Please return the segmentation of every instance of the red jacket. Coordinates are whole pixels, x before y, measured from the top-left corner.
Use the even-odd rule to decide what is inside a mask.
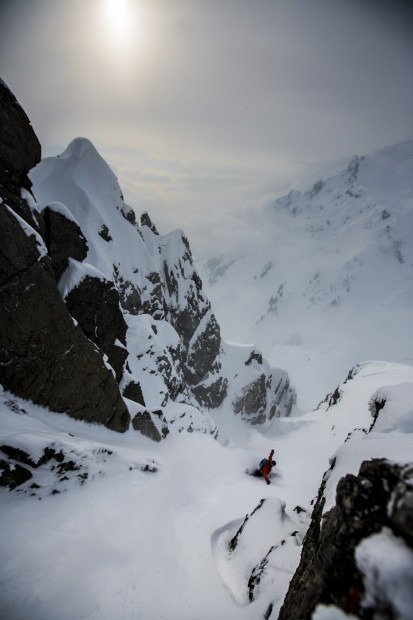
[[[272,463],[273,463],[273,459],[274,451],[272,450],[266,462],[262,468],[261,469],[262,472],[267,483],[269,480],[269,475],[273,466]]]

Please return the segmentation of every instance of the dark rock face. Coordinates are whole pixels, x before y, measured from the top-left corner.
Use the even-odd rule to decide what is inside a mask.
[[[126,208],[126,205],[120,209],[121,212],[123,217],[133,225],[137,224],[136,223],[136,216],[134,211],[130,208]]]
[[[232,405],[234,413],[252,425],[263,424],[276,418],[289,416],[296,401],[296,392],[290,385],[288,374],[283,370],[270,367],[257,352],[253,351],[245,362],[245,365],[254,368],[255,378],[242,388],[233,399]]]
[[[0,245],[0,286],[6,285],[10,279],[14,278],[31,267],[39,259],[39,252],[34,232],[28,238],[25,234],[19,222],[13,212],[7,209],[5,203],[0,205],[0,221],[2,233],[2,242]]]
[[[140,384],[135,382],[136,381],[131,380],[123,389],[122,393],[124,397],[134,401],[143,406],[146,406],[142,391]]]
[[[260,424],[264,422],[266,418],[265,413],[267,405],[266,392],[266,379],[265,374],[261,374],[257,380],[247,386],[243,391],[239,398],[236,399],[233,404],[234,412],[237,414],[241,414],[244,419],[248,419],[253,424]]]
[[[227,380],[218,378],[214,381],[203,382],[209,374],[218,374],[221,366],[219,359],[221,340],[220,329],[215,317],[212,313],[210,304],[202,289],[202,283],[194,268],[189,242],[183,234],[180,239],[182,250],[182,254],[177,263],[172,265],[164,261],[162,274],[164,282],[158,278],[152,282],[156,285],[158,307],[164,316],[173,326],[180,337],[182,344],[182,366],[185,379],[188,384],[195,399],[201,406],[214,407],[219,406],[227,394]],[[179,281],[185,273],[187,288],[184,299],[180,299],[180,292]]]
[[[116,345],[116,339],[125,346],[127,326],[119,306],[119,295],[112,282],[87,275],[77,286],[70,291],[65,300],[70,313],[76,320],[86,336],[100,348],[108,357],[109,363],[115,371],[117,382],[121,379],[123,367],[128,355],[126,348]]]
[[[147,226],[153,233],[157,235],[159,234],[148,213],[144,212],[141,216],[141,225],[143,226]]]
[[[143,412],[138,414],[132,419],[132,425],[134,429],[140,432],[144,435],[150,439],[157,442],[161,441],[162,437],[159,431],[153,421],[148,411]]]
[[[142,307],[144,313],[150,314],[154,318],[160,320],[164,319],[166,315],[166,302],[164,296],[164,287],[159,272],[151,272],[145,277],[149,281],[148,290],[149,294],[147,295]]]
[[[0,486],[7,487],[11,490],[13,490],[18,486],[22,484],[32,478],[32,474],[27,468],[23,467],[19,464],[12,464],[5,460],[0,459]]]
[[[227,378],[219,377],[217,380],[207,386],[202,384],[192,387],[191,391],[200,405],[207,408],[212,409],[220,406],[227,394],[228,382]]]
[[[187,376],[191,384],[196,384],[205,377],[210,370],[214,361],[217,357],[219,353],[221,340],[220,333],[220,329],[214,315],[210,314],[203,330],[192,339],[187,358]]]
[[[86,258],[88,250],[87,242],[79,226],[73,221],[67,218],[62,214],[55,211],[48,207],[43,211],[43,217],[45,225],[45,241],[57,283],[67,266],[69,257],[73,258],[81,262]]]
[[[341,399],[342,395],[342,391],[340,390],[340,386],[337,386],[334,392],[327,394],[325,398],[319,403],[318,408],[323,404],[326,403],[328,404],[328,408],[333,406],[337,404]],[[344,384],[352,380],[359,373],[360,369],[360,365],[355,365],[349,372],[344,382]]]
[[[168,399],[176,400],[179,396],[183,395],[187,396],[187,389],[183,379],[182,370],[182,351],[181,347],[176,348],[170,347],[166,347],[159,353],[154,355],[157,368],[164,380],[168,390]],[[150,354],[152,353],[150,346],[149,348]]]
[[[39,162],[41,157],[41,147],[36,135],[27,116],[17,101],[15,97],[2,80],[0,82],[0,168],[7,172],[12,181],[22,187],[30,188],[30,183],[27,177],[27,172]]]
[[[3,230],[10,231],[4,238],[12,242],[12,247],[3,241],[1,253],[2,268],[9,263],[8,274],[4,274],[0,283],[0,302],[2,309],[0,324],[0,379],[4,388],[39,405],[46,406],[57,412],[66,412],[73,417],[93,422],[100,422],[115,430],[126,430],[130,418],[111,372],[105,367],[99,354],[83,334],[74,324],[59,294],[47,256],[42,261],[32,257],[36,250],[35,241],[27,238],[23,230],[2,205],[0,216]],[[14,265],[10,260],[16,251],[19,257]]]
[[[103,224],[98,234],[107,242],[110,243],[108,242],[112,241],[112,237],[110,236],[108,227],[107,226]]]
[[[0,317],[0,381],[5,389],[17,395],[58,412],[65,412],[75,418],[103,424],[114,430],[123,431],[129,426],[130,418],[112,373],[106,368],[98,351],[73,322],[57,288],[49,257],[37,228],[30,228],[25,222],[43,222],[33,199],[32,204],[23,199],[19,182],[27,186],[26,177],[30,167],[36,164],[40,157],[40,148],[29,121],[7,88],[0,82],[1,104],[0,108],[1,146],[0,174],[1,182],[0,227],[2,231],[2,241],[0,249],[0,303],[2,310]],[[17,214],[12,208],[17,204],[28,217]]]
[[[45,228],[43,219],[38,209],[30,206],[27,200],[22,196],[25,194],[28,200],[34,205],[34,200],[30,192],[17,185],[8,174],[6,170],[0,167],[0,196],[5,204],[11,208],[14,212],[36,232],[40,234],[43,239],[45,235]],[[26,183],[30,183],[29,178]]]
[[[161,430],[160,431],[151,416],[150,412],[146,411],[141,412],[136,415],[135,416],[132,421],[133,428],[154,441],[159,442],[161,439],[166,437],[169,432],[166,421],[161,410],[152,412],[152,415],[158,416]]]
[[[273,398],[270,409],[270,419],[275,415],[276,417],[280,417],[280,407],[283,406],[285,417],[290,417],[293,407],[296,403],[296,394],[295,389],[291,387],[289,378],[286,372],[281,373],[281,378],[275,387],[272,378],[269,386],[267,382],[267,387],[272,387],[270,393],[273,394]]]
[[[318,499],[313,512],[311,524],[304,540],[300,564],[291,582],[290,587],[279,615],[279,620],[310,619],[317,604],[333,605],[364,620],[384,618],[395,619],[399,617],[394,601],[383,595],[372,603],[371,596],[365,599],[365,584],[355,558],[355,551],[360,542],[386,527],[412,550],[413,546],[413,500],[412,467],[402,467],[382,459],[362,462],[358,476],[348,475],[341,479],[337,487],[336,505],[322,517],[325,500],[323,496],[325,480],[320,488]]]
[[[230,541],[228,547],[231,552],[235,550],[239,543],[239,540],[246,525],[249,520],[257,511],[261,509],[266,499],[261,499],[259,503],[255,508],[250,515],[247,514],[243,522],[232,539]]]
[[[114,279],[119,293],[121,306],[124,310],[133,315],[137,315],[144,311],[147,312],[143,307],[140,291],[129,282],[130,281],[124,279],[118,272],[116,268],[114,270]]]
[[[30,191],[31,183],[26,173],[39,162],[41,157],[41,148],[37,138],[25,113],[9,89],[0,78],[0,195],[4,202],[36,231],[41,234],[44,232],[44,225],[38,209],[32,209],[22,195],[22,188]]]
[[[269,550],[265,557],[254,567],[249,578],[248,583],[248,596],[251,603],[255,598],[255,593],[259,586],[262,578],[265,573],[266,568],[270,557],[272,553],[278,546],[274,545]],[[270,607],[264,617],[268,620],[271,614],[273,604],[271,603]]]
[[[264,364],[263,363],[263,357],[261,353],[256,351],[252,351],[248,359],[244,364],[248,366],[251,365],[254,360],[260,365]]]

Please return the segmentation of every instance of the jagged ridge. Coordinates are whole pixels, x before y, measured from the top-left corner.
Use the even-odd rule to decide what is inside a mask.
[[[30,174],[30,179],[19,170],[19,183],[33,190],[22,194],[19,187],[4,168],[2,215],[10,243],[5,249],[4,260],[15,263],[28,252],[27,261],[15,273],[5,274],[7,280],[24,272],[27,278],[12,294],[9,284],[1,290],[7,299],[1,325],[4,336],[2,379],[4,387],[38,403],[83,419],[101,422],[117,430],[127,430],[131,416],[134,428],[157,440],[171,429],[216,432],[215,425],[206,410],[220,407],[224,400],[248,421],[264,424],[273,417],[290,413],[295,397],[287,377],[275,371],[262,359],[250,364],[251,347],[234,357],[221,341],[220,330],[193,263],[189,243],[181,229],[160,236],[146,212],[138,225],[134,211],[124,201],[116,177],[88,139],[76,138],[60,156],[43,160]],[[16,117],[20,132],[34,132],[20,111]],[[39,154],[28,139],[27,146],[33,149],[32,163],[37,163]],[[90,394],[95,390],[95,395],[83,405],[83,392]],[[3,85],[4,96],[12,101],[12,93]],[[38,351],[32,341],[40,338],[43,343]],[[22,314],[13,314],[12,309],[18,303]],[[95,359],[94,366],[87,367],[88,356]],[[228,359],[242,366],[241,374]],[[42,309],[42,318],[36,316],[35,308]],[[36,273],[28,272],[28,266],[36,268]],[[10,104],[21,111],[16,101]]]

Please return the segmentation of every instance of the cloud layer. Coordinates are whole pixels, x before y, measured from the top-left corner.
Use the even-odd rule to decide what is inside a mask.
[[[338,0],[173,0],[67,0],[5,0],[0,8],[0,73],[24,106],[42,143],[65,145],[78,134],[88,137],[116,168],[127,199],[162,206],[166,225],[174,218],[170,210],[184,208],[188,220],[203,211],[238,207],[252,199],[254,192],[262,194],[297,177],[306,163],[331,160],[341,156],[349,157],[413,136],[413,84],[410,76],[413,63],[413,11],[409,2]]]

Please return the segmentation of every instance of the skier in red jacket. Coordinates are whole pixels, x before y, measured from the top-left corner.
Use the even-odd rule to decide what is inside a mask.
[[[265,481],[266,481],[267,485],[270,484],[269,475],[271,473],[272,467],[276,465],[276,462],[273,460],[274,450],[271,450],[271,451],[268,458],[262,466],[260,466],[260,471],[264,477]]]

